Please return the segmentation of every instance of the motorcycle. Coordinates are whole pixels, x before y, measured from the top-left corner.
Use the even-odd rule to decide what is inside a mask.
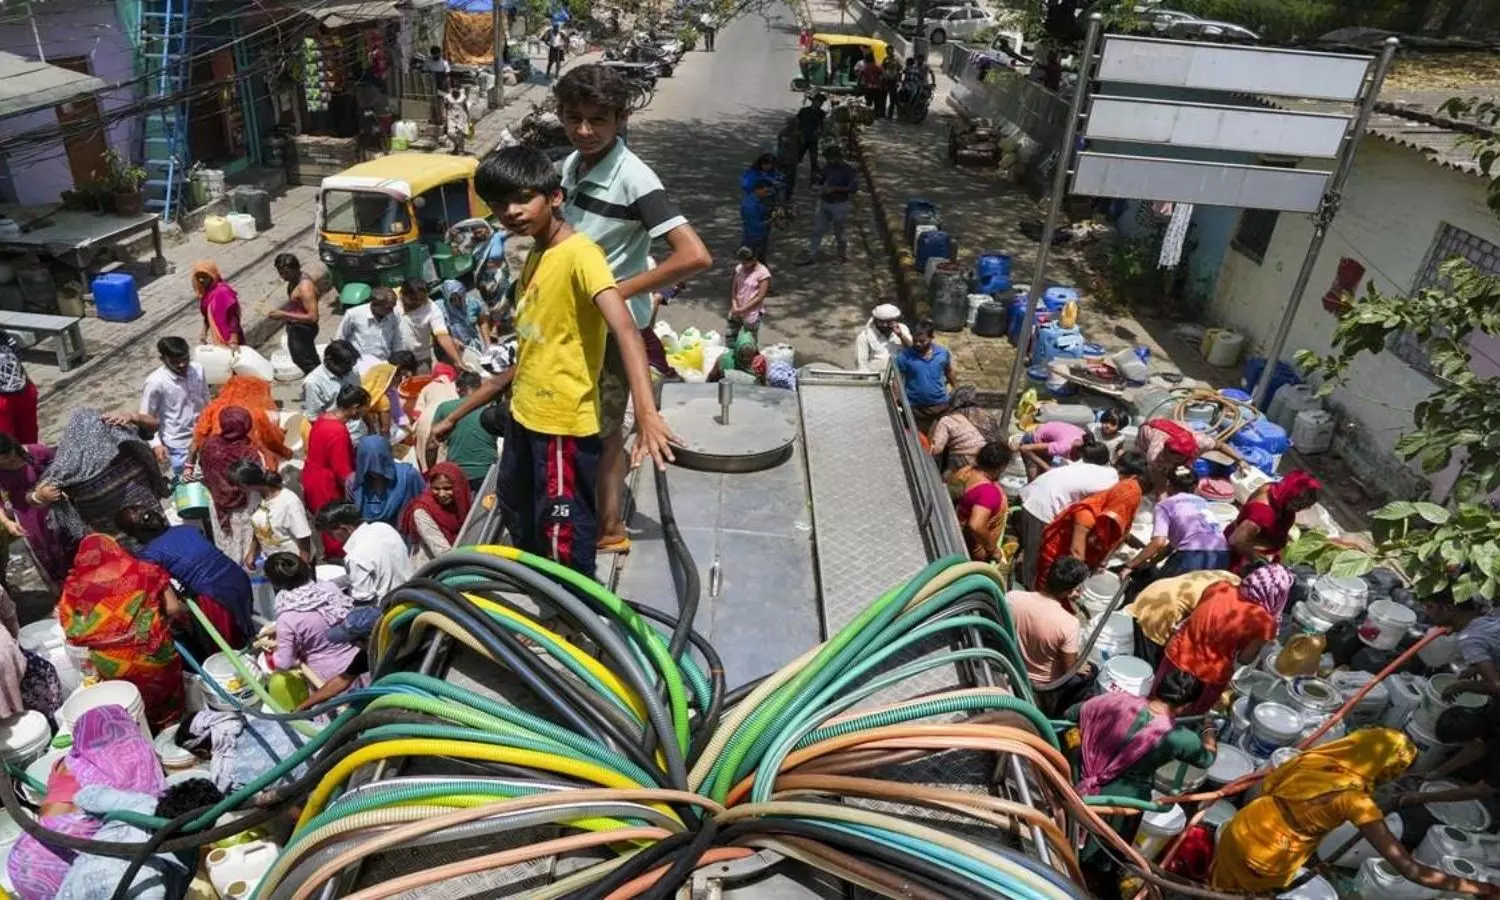
[[[933,94],[932,86],[925,83],[913,84],[903,84],[898,90],[896,101],[897,107],[897,116],[900,121],[915,124],[924,121],[929,112]]]
[[[562,122],[555,112],[533,102],[531,111],[524,116],[513,131],[508,127],[502,130],[498,145],[504,147],[521,145],[543,150],[554,162],[568,155],[572,149]]]

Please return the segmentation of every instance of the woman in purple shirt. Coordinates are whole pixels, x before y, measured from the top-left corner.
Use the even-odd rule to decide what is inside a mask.
[[[354,602],[332,583],[314,580],[310,566],[295,553],[278,552],[270,555],[265,562],[266,577],[277,592],[275,600],[276,623],[276,647],[272,662],[277,670],[291,670],[304,663],[319,682],[325,682],[344,673],[359,653],[357,645],[332,641],[328,635],[328,629],[343,622]]]
[[[1222,525],[1213,515],[1209,502],[1195,493],[1198,478],[1188,466],[1177,466],[1168,475],[1168,495],[1158,502],[1155,508],[1152,540],[1126,566],[1127,572],[1145,575],[1146,569],[1166,554],[1171,553],[1151,579],[1172,577],[1200,570],[1223,570],[1229,567],[1229,550]]]

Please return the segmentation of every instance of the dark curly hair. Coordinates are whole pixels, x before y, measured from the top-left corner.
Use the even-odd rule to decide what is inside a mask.
[[[211,780],[204,778],[193,778],[168,786],[159,799],[154,813],[158,818],[174,819],[186,813],[214,806],[224,800],[224,795]]]

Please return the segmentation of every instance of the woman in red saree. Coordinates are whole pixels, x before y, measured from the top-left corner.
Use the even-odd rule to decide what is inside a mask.
[[[349,499],[348,485],[355,471],[355,454],[353,442],[346,423],[361,419],[370,397],[363,388],[346,386],[340,391],[334,407],[317,418],[311,426],[307,439],[305,460],[302,471],[302,491],[307,512],[313,515],[331,503]],[[343,557],[342,542],[325,532],[321,537],[327,558]]]
[[[1317,502],[1321,484],[1315,477],[1303,470],[1294,470],[1280,479],[1257,490],[1243,506],[1238,516],[1225,530],[1231,554],[1231,570],[1237,573],[1255,559],[1277,563],[1287,543],[1298,512],[1309,508]]]
[[[103,679],[127,680],[140,690],[149,723],[156,729],[181,717],[185,701],[181,660],[173,643],[169,619],[183,616],[185,608],[171,586],[169,574],[157,565],[137,559],[112,538],[94,532],[81,540],[72,568],[63,583],[57,607],[59,620],[69,643],[89,649],[91,661]]]
[[[1098,568],[1128,535],[1142,497],[1147,465],[1144,455],[1136,451],[1122,453],[1115,464],[1121,478],[1115,486],[1069,505],[1044,529],[1037,564],[1036,585],[1045,584],[1047,575],[1055,561],[1064,556],[1073,556],[1082,560],[1091,569]]]

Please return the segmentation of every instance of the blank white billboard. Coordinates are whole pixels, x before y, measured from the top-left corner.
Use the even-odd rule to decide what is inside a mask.
[[[1079,195],[1201,204],[1252,209],[1265,209],[1292,212],[1310,212],[1317,209],[1326,189],[1329,173],[1320,171],[1177,160],[1147,157],[1083,152],[1078,155],[1071,192]]]
[[[1350,120],[1347,116],[1291,112],[1249,107],[1237,107],[1108,96],[1093,97],[1084,132],[1089,139],[1105,139],[1262,154],[1325,158],[1337,156]]]
[[[1098,77],[1101,82],[1119,82],[1280,96],[1350,101],[1358,98],[1371,57],[1291,50],[1201,43],[1155,38],[1110,35],[1104,41]]]

